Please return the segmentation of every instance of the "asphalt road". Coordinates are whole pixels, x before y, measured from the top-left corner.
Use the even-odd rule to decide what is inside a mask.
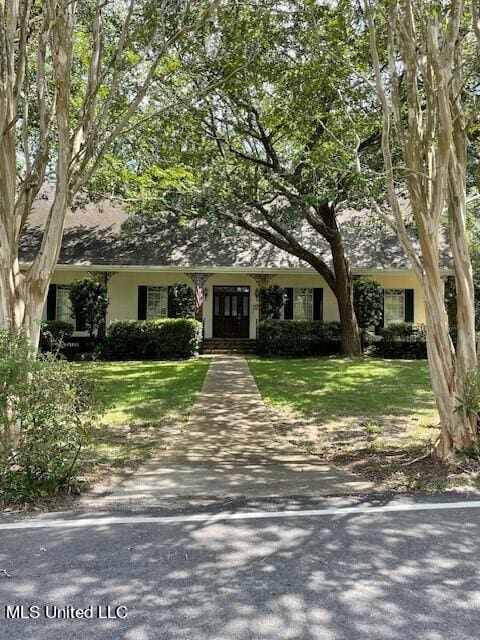
[[[0,639],[5,640],[107,640],[254,640],[320,639],[325,640],[433,640],[478,639],[480,635],[480,503],[474,508],[464,508],[463,498],[436,498],[433,508],[423,508],[430,498],[383,500],[388,509],[412,503],[417,510],[382,510],[382,505],[370,511],[370,500],[351,501],[360,511],[344,510],[345,501],[305,501],[212,504],[209,510],[156,508],[144,513],[120,512],[100,514],[105,518],[112,516],[117,520],[77,521],[86,514],[57,514],[50,519],[65,518],[55,526],[31,528],[35,521],[13,517],[0,519]],[[60,610],[67,605],[92,612],[92,618],[62,619],[45,617],[55,613],[54,606]],[[38,606],[38,617],[11,620],[6,616],[20,613],[4,607],[13,605]],[[281,517],[283,509],[299,510],[295,516]],[[22,522],[25,529],[9,529],[13,522]],[[99,619],[98,615],[108,615],[107,605],[113,619]],[[456,499],[455,508],[440,508]],[[228,514],[216,521],[211,514]],[[168,522],[160,519],[172,515],[177,519]],[[315,515],[301,513],[315,508]]]

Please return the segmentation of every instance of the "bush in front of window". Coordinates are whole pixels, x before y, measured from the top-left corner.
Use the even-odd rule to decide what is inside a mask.
[[[77,323],[77,327],[84,323],[87,330],[91,338],[100,334],[104,331],[105,317],[109,302],[107,294],[107,288],[105,284],[93,278],[85,278],[73,282],[69,287],[69,294],[71,305],[73,315]]]
[[[384,291],[382,286],[376,281],[370,278],[364,277],[354,280],[353,285],[354,308],[359,328],[365,329],[371,327],[379,327],[382,323],[383,317]]]
[[[170,318],[190,318],[194,316],[195,310],[195,297],[193,289],[189,285],[182,283],[178,283],[168,287],[168,314]]]
[[[415,324],[407,322],[402,322],[400,323],[392,323],[381,329],[380,334],[386,341],[417,340],[426,340],[426,327],[422,324]]]
[[[139,320],[125,321],[118,321],[112,324],[108,329],[106,338],[101,347],[99,356],[104,359],[111,360],[155,360],[180,359],[192,357],[198,354],[202,337],[202,326],[200,322],[190,318],[173,318],[150,321]]]
[[[259,323],[257,335],[257,351],[260,355],[271,356],[307,356],[332,355],[339,354],[341,349],[341,332],[340,323],[336,322],[309,321],[291,320],[285,321],[281,320],[264,320]]]
[[[273,319],[280,319],[282,310],[284,306],[286,297],[285,290],[277,284],[260,286],[257,291],[258,295],[260,317],[262,320]]]
[[[421,325],[405,323],[393,323],[381,329],[380,335],[382,339],[374,344],[375,353],[382,357],[396,359],[422,359],[427,358],[426,331],[425,325]]]

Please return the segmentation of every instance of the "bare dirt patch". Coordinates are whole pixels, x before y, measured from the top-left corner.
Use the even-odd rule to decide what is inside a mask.
[[[477,466],[468,461],[454,465],[445,465],[431,453],[439,432],[438,426],[429,424],[413,416],[383,416],[377,419],[370,417],[345,417],[328,420],[314,414],[308,417],[289,409],[271,406],[269,408],[276,433],[304,451],[328,461],[365,479],[377,483],[385,490],[434,492],[449,489],[461,489],[480,488],[480,474]]]

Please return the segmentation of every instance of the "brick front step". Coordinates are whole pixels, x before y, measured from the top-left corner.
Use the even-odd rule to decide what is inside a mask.
[[[249,339],[233,339],[220,338],[216,339],[204,339],[202,346],[202,354],[242,354],[255,353],[256,349],[256,341]]]

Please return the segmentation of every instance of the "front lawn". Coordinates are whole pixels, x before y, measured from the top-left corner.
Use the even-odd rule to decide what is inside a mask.
[[[414,417],[424,425],[436,420],[427,363],[423,361],[392,361],[376,359],[362,359],[354,360],[335,358],[306,359],[251,359],[249,365],[266,403],[294,409],[306,414],[314,413],[328,419],[345,416],[375,419],[389,415]]]
[[[322,358],[300,359],[254,359],[248,362],[265,402],[270,406],[277,431],[304,449],[372,479],[384,482],[386,486],[430,489],[437,488],[446,482],[446,469],[432,458],[410,463],[427,452],[438,435],[437,423],[438,419],[430,386],[427,361],[404,361],[398,360]]]
[[[102,420],[105,425],[128,425],[152,423],[156,424],[165,419],[182,419],[200,390],[209,364],[207,360],[198,360],[149,362],[141,361],[117,362],[101,362],[93,365],[93,372],[98,384],[100,399],[105,404],[106,412]]]
[[[209,364],[207,360],[201,360],[146,362],[137,361],[127,362],[104,362],[92,364],[79,364],[80,367],[89,367],[96,382],[98,397],[105,410],[94,436],[93,442],[83,453],[84,469],[89,479],[101,472],[106,476],[112,469],[133,468],[153,454],[167,447],[172,430],[177,430],[184,425],[191,407],[202,386]]]

